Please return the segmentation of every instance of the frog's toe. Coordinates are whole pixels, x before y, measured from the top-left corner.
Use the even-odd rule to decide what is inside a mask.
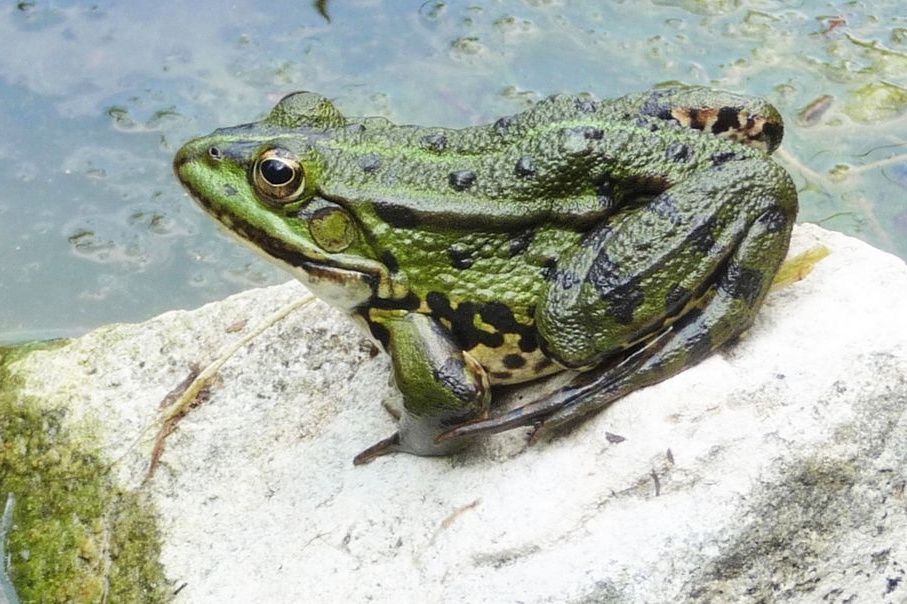
[[[531,446],[551,436],[573,427],[577,424],[588,414],[594,413],[602,407],[593,410],[585,409],[578,409],[575,405],[570,405],[552,414],[537,424],[530,434],[527,442]]]
[[[440,443],[473,437],[481,435],[493,434],[520,427],[529,426],[537,423],[540,417],[551,413],[553,408],[560,402],[549,398],[544,398],[524,405],[501,415],[485,419],[478,419],[460,424],[436,437],[436,442]]]
[[[382,401],[382,406],[393,419],[398,421],[402,418],[403,412],[397,407],[387,400]]]
[[[353,460],[353,465],[362,465],[367,463],[378,457],[401,451],[400,438],[399,431],[391,436],[380,441],[360,452]]]
[[[404,419],[400,424],[399,430],[391,436],[380,441],[369,447],[357,455],[354,459],[354,465],[361,465],[369,462],[378,457],[394,453],[406,453],[419,456],[446,456],[460,451],[472,441],[471,434],[464,434],[442,439],[438,436],[438,428],[435,422],[427,422],[431,425],[426,425],[418,421],[414,422],[404,415]]]
[[[571,403],[558,397],[544,399],[528,404],[496,417],[464,423],[437,436],[436,442],[441,443],[497,433],[521,427],[533,427],[529,433],[528,443],[531,447],[544,438],[571,424],[587,413],[585,409],[577,411]]]

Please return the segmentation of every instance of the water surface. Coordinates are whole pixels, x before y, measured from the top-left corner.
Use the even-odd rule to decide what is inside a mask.
[[[907,258],[907,21],[895,0],[874,3],[752,0],[670,0],[587,2],[544,0],[468,2],[402,2],[394,0],[231,2],[165,0],[154,3],[37,1],[7,4],[0,16],[0,342],[74,335],[105,323],[142,320],[169,309],[194,307],[249,287],[285,281],[285,275],[227,237],[194,206],[170,174],[172,153],[187,139],[220,127],[259,119],[284,93],[305,88],[330,96],[346,115],[379,114],[399,122],[459,126],[490,121],[558,91],[613,96],[672,81],[711,85],[769,97],[784,114],[788,125],[783,158],[801,189],[801,219],[853,234],[883,249]]]

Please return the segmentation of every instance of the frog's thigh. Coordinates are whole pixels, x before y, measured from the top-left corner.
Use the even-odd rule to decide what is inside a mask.
[[[701,307],[680,317],[667,334],[656,339],[650,351],[643,350],[637,354],[639,361],[637,366],[600,371],[593,370],[583,375],[582,396],[571,397],[557,405],[557,409],[543,421],[533,436],[535,441],[546,432],[595,412],[634,390],[662,381],[701,361],[730,340],[739,335],[751,325],[760,305],[771,285],[772,278],[786,253],[793,217],[774,206],[761,214],[730,258],[714,289],[701,299]]]
[[[742,168],[706,172],[668,189],[640,207],[629,208],[591,231],[578,246],[559,257],[556,268],[549,273],[550,283],[536,311],[536,322],[546,353],[566,367],[587,368],[613,356],[660,329],[665,322],[683,313],[688,305],[719,279],[719,271],[732,269],[727,260],[737,252],[742,266],[759,266],[757,273],[773,274],[785,248],[793,213],[786,201],[793,191],[770,182],[756,181]],[[777,232],[771,233],[758,225],[760,220]]]
[[[452,340],[448,332],[431,317],[416,313],[412,313],[384,322],[389,334],[389,351],[392,358],[395,378],[404,400],[404,413],[400,425],[401,450],[426,455],[446,453],[437,449],[434,439],[442,429],[451,425],[486,415],[491,396],[485,371],[471,356],[461,350]]]
[[[680,315],[668,329],[656,324],[631,352],[617,350],[612,360],[579,374],[574,381],[551,395],[487,420],[474,421],[449,431],[443,437],[453,439],[500,431],[531,424],[539,426],[531,439],[535,442],[550,430],[582,418],[601,409],[630,392],[666,379],[697,363],[750,326],[786,252],[796,209],[796,198],[790,180],[784,180],[779,187],[756,185],[756,193],[766,202],[753,213],[753,220],[736,235],[728,238],[730,252],[711,265],[719,274],[709,282],[715,284],[696,296],[694,308]],[[578,278],[572,281],[562,275],[554,305],[544,317],[537,313],[541,334],[550,342],[558,342],[559,334],[550,327],[560,321],[570,327],[564,316],[578,323],[577,331],[569,336],[582,338],[586,315],[595,313],[576,304],[560,307],[568,296],[581,291]],[[598,249],[608,249],[600,243],[610,236],[606,226],[593,235],[599,237]],[[697,280],[701,278],[697,268],[690,273]],[[593,349],[580,350],[581,354],[596,354]],[[571,346],[568,341],[558,343],[564,348]],[[598,328],[591,324],[587,330],[595,332]],[[575,263],[571,269],[578,270],[581,264]],[[571,303],[582,299],[576,294]]]

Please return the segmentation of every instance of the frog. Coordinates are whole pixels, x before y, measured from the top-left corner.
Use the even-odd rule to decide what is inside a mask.
[[[390,357],[392,376],[402,398],[395,431],[355,456],[358,465],[392,452],[439,457],[459,452],[490,434],[524,427],[530,444],[573,427],[628,394],[675,376],[737,340],[751,327],[787,250],[798,207],[797,191],[787,171],[770,156],[781,143],[784,126],[778,110],[763,98],[703,87],[677,85],[610,98],[557,93],[520,112],[486,123],[455,128],[397,124],[384,117],[346,117],[327,96],[305,91],[287,94],[261,120],[218,130],[185,143],[174,156],[174,173],[193,199],[228,232],[295,276],[318,297],[350,314]],[[530,392],[539,379],[566,375],[565,383],[509,410],[496,408],[500,392],[518,386]]]

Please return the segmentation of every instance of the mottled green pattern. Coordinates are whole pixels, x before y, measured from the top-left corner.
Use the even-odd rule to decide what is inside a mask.
[[[779,114],[764,101],[702,88],[674,88],[608,100],[557,95],[492,124],[459,129],[397,126],[381,118],[344,118],[326,98],[308,92],[287,96],[263,122],[223,129],[183,146],[175,160],[176,174],[204,208],[239,237],[289,269],[319,295],[361,317],[373,335],[393,357],[406,408],[399,433],[363,453],[358,462],[394,449],[428,455],[449,453],[468,435],[532,423],[550,428],[591,413],[629,391],[664,379],[699,361],[749,326],[785,253],[797,207],[796,192],[788,175],[767,156],[780,144],[783,128]],[[588,372],[558,394],[488,421],[484,384],[525,382],[565,366]]]

